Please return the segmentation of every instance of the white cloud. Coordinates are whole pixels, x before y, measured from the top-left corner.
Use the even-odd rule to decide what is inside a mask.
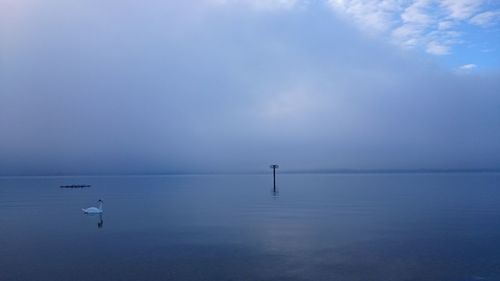
[[[486,11],[486,0],[408,0],[404,1],[382,0],[327,0],[333,9],[345,15],[347,19],[354,21],[364,30],[388,35],[393,42],[404,47],[421,48],[434,55],[443,55],[450,54],[454,45],[462,43],[461,34],[457,29],[462,25],[468,23],[484,27],[492,25],[500,18],[500,11]]]
[[[485,27],[491,26],[494,25],[500,21],[500,10],[495,10],[497,11],[487,11],[476,15],[470,19],[470,23],[478,26]]]
[[[456,74],[463,75],[469,74],[473,72],[474,70],[478,68],[479,67],[475,64],[467,64],[460,66],[454,69],[454,71]]]
[[[483,0],[442,0],[441,4],[448,12],[447,17],[452,19],[463,20],[467,19],[476,13],[480,10],[481,6],[485,1]]]
[[[354,22],[365,32],[378,35],[382,34],[389,37],[390,41],[405,48],[420,48],[433,55],[444,55],[452,53],[453,46],[463,43],[459,29],[468,24],[484,27],[492,26],[500,21],[500,10],[487,10],[489,4],[488,0],[316,0],[325,3],[346,20]],[[300,7],[306,7],[311,0],[204,0],[221,5],[241,5],[258,10],[273,10],[294,9]]]
[[[500,129],[497,118],[500,87],[498,75],[470,75],[464,79],[421,61],[420,56],[402,56],[389,51],[376,40],[363,40],[343,24],[337,24],[328,13],[283,13],[278,20],[268,20],[269,16],[244,16],[246,4],[219,10],[209,8],[193,14],[194,1],[153,1],[155,5],[144,5],[135,0],[121,6],[122,0],[106,1],[110,8],[121,8],[116,12],[104,13],[94,1],[82,1],[80,5],[67,4],[68,0],[50,0],[51,6],[36,12],[13,37],[4,36],[0,28],[2,64],[0,78],[0,132],[0,147],[10,147],[0,158],[0,173],[47,172],[152,172],[189,169],[215,169],[221,165],[244,169],[253,169],[270,156],[297,168],[338,167],[449,167],[461,163],[475,167],[500,167]],[[426,30],[438,24],[434,22],[424,27],[415,24],[400,31],[411,39],[425,40]],[[75,107],[92,115],[86,116],[71,115]],[[433,40],[432,50],[437,51],[442,41]],[[385,32],[390,32],[403,24],[396,24]],[[454,35],[438,33],[431,38]],[[35,138],[37,142],[19,142]],[[182,32],[183,37],[169,35]],[[83,142],[81,135],[89,136]]]
[[[363,27],[368,27],[366,30],[385,31],[397,24],[398,20],[397,14],[401,11],[401,7],[398,1],[392,0],[328,0],[327,2],[336,10],[351,18]]]
[[[477,65],[473,64],[467,64],[460,66],[459,69],[464,70],[471,70],[477,68]]]
[[[492,26],[500,22],[500,10],[488,10],[489,2],[485,0],[316,0],[326,3],[345,20],[355,22],[365,33],[388,36],[391,42],[406,48],[420,48],[433,55],[444,55],[452,53],[454,46],[462,43],[460,30],[466,23],[485,28]],[[265,11],[280,10],[288,10],[307,6],[313,0],[203,0],[220,5],[237,5]]]
[[[451,28],[455,25],[453,21],[445,20],[438,23],[438,30],[446,30]]]
[[[417,0],[405,9],[403,13],[401,14],[401,18],[404,23],[409,23],[421,25],[428,25],[434,22],[435,20],[429,12],[428,10],[430,7],[431,1],[427,0]]]
[[[448,46],[441,44],[437,42],[432,41],[427,44],[426,51],[431,54],[438,55],[445,55],[450,53],[450,49]]]

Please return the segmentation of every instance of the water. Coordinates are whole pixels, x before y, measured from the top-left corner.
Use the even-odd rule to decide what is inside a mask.
[[[95,281],[104,280],[327,280],[429,280],[438,281],[500,280],[500,174],[383,174],[361,175],[278,175],[279,195],[271,192],[272,179],[269,175],[227,176],[98,177],[0,178],[0,281],[49,280]],[[83,215],[80,208],[94,206],[99,198],[104,200],[104,216]],[[62,184],[93,184],[89,189],[60,189]]]

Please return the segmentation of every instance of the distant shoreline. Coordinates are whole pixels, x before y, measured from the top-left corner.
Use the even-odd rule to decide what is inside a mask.
[[[334,169],[288,170],[284,169],[276,170],[281,174],[449,174],[468,173],[472,174],[477,173],[500,173],[500,169],[427,169],[423,168],[421,169]],[[36,175],[0,175],[0,178],[20,178],[55,177],[124,177],[128,176],[132,177],[163,176],[191,176],[218,175],[260,175],[269,174],[269,171],[203,171],[201,172],[177,172],[155,173],[106,174],[58,174]]]
[[[314,174],[316,173],[321,174],[394,174],[417,173],[415,174],[424,173],[500,173],[500,169],[330,169],[332,170],[326,169],[328,170],[307,170],[287,171],[283,171],[283,173],[290,173],[307,174],[305,173]]]

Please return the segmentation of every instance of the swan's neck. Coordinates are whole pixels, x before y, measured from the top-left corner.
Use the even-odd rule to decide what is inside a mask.
[[[99,202],[99,208],[102,212],[103,209],[103,205],[102,202]]]

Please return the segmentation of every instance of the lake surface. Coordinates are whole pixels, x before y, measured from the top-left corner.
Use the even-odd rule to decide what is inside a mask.
[[[272,192],[272,179],[271,175],[112,177],[76,177],[0,178],[0,281],[111,280],[340,280],[428,280],[439,281],[500,280],[500,174],[472,174],[295,174],[278,174],[279,195]],[[98,199],[104,200],[104,215],[83,215],[81,208],[95,206]],[[65,184],[92,184],[91,188],[63,189],[58,187]]]

